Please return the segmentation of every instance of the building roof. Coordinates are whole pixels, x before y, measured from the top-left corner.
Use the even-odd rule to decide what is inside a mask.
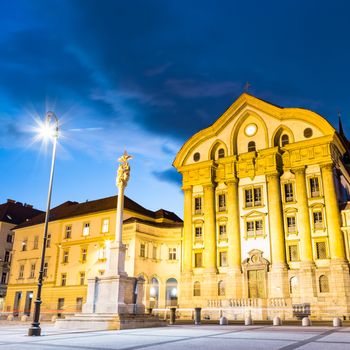
[[[141,223],[146,224],[152,226],[163,228],[171,228],[182,227],[183,225],[182,219],[181,221],[171,223],[167,222],[153,222],[148,220],[144,220],[136,217],[131,217],[123,221],[124,224],[133,223],[138,222],[136,223]]]
[[[98,212],[115,209],[117,208],[117,200],[118,196],[113,196],[96,200],[83,202],[81,203],[69,201],[65,202],[58,206],[50,210],[50,221],[54,221]],[[183,222],[175,213],[161,209],[154,212],[143,207],[126,196],[124,198],[124,209],[146,216],[152,219],[167,219],[176,222]],[[45,212],[17,226],[16,229],[19,228],[31,226],[44,223],[45,219]]]
[[[31,205],[25,203],[17,202],[9,198],[6,203],[0,204],[0,221],[17,225],[22,223],[29,219],[39,215],[39,214],[44,213],[40,210],[36,209]]]

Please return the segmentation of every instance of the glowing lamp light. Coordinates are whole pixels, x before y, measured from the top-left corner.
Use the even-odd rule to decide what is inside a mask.
[[[151,287],[150,290],[150,295],[151,297],[155,297],[156,295],[156,289],[153,287]]]
[[[250,124],[246,126],[245,131],[246,135],[249,136],[253,136],[255,135],[257,131],[257,127],[256,124]]]
[[[177,288],[173,288],[171,291],[171,295],[172,297],[176,297],[177,295]]]

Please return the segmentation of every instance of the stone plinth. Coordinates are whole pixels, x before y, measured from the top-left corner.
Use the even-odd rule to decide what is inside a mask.
[[[138,328],[157,327],[166,326],[167,324],[165,320],[161,320],[157,317],[151,315],[117,314],[112,314],[83,313],[62,319],[58,319],[55,324],[55,327],[59,329],[76,330],[112,330],[131,329]]]

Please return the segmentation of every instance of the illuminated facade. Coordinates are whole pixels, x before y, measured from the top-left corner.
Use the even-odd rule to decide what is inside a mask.
[[[8,199],[6,203],[0,204],[0,310],[2,312],[8,283],[12,258],[13,236],[12,228],[25,221],[43,212],[36,209],[31,205],[21,203],[11,199]]]
[[[52,315],[79,312],[86,300],[87,278],[103,275],[106,265],[106,252],[115,234],[115,224],[117,196],[83,203],[67,202],[51,210],[51,220],[49,224],[44,273],[45,277],[42,294],[42,309],[47,318]],[[162,308],[177,303],[178,282],[180,269],[182,220],[173,213],[164,210],[152,211],[146,209],[125,196],[125,205],[123,219],[123,242],[127,247],[125,267],[129,276],[143,276],[145,280],[145,303],[147,307]],[[11,270],[5,310],[16,315],[31,314],[37,286],[44,224],[44,215],[40,215],[14,229],[15,237]]]
[[[242,318],[250,311],[254,319],[264,319],[278,315],[284,318],[293,318],[310,313],[313,318],[328,318],[336,316],[350,317],[349,235],[349,210],[341,211],[341,205],[349,200],[350,187],[348,143],[342,131],[338,133],[323,117],[309,110],[294,108],[281,108],[243,93],[215,123],[191,137],[183,146],[177,155],[173,164],[183,177],[184,205],[184,229],[180,308],[202,307],[204,313],[211,317],[218,317],[220,310],[230,318]]]

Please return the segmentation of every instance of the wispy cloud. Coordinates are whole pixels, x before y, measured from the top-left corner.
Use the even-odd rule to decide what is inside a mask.
[[[182,80],[174,79],[170,79],[166,81],[166,86],[175,94],[185,98],[213,97],[218,97],[226,95],[234,95],[241,88],[241,84],[233,81],[205,82],[189,79]]]

